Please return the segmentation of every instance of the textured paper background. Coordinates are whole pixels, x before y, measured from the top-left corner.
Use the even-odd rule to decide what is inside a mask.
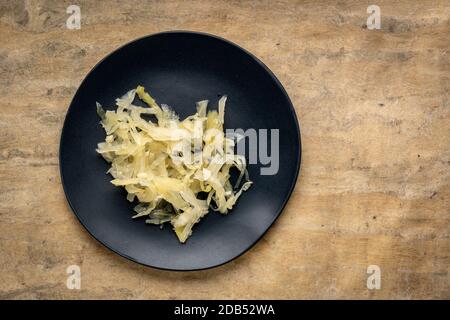
[[[68,1],[0,1],[0,298],[146,298],[194,298],[198,299],[221,298],[389,298],[450,298],[450,106],[449,102],[450,72],[449,48],[450,8],[448,1],[209,1],[76,1],[81,8],[82,20],[81,30],[66,30]],[[303,141],[303,154],[301,174],[291,200],[277,223],[254,248],[236,261],[212,270],[189,273],[174,273],[155,270],[132,263],[114,254],[95,241],[80,225],[66,203],[59,176],[58,155],[60,132],[69,103],[79,84],[95,63],[120,45],[143,35],[174,29],[202,31],[225,37],[252,52],[271,68],[286,88],[295,106],[300,122]],[[82,287],[79,291],[66,289],[66,267],[72,264],[81,266]],[[367,6],[371,4],[380,5],[382,17],[382,30],[366,30]],[[366,269],[371,263],[381,267],[382,285],[381,290],[368,290]]]

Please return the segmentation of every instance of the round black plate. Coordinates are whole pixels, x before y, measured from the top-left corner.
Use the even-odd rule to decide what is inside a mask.
[[[173,270],[197,270],[221,265],[239,256],[254,245],[269,228],[281,212],[292,192],[298,175],[301,156],[301,147],[299,127],[293,106],[283,87],[270,70],[255,57],[235,44],[220,38],[206,34],[190,32],[166,32],[148,36],[129,43],[113,52],[96,65],[83,81],[75,95],[67,113],[60,142],[60,167],[63,186],[70,206],[82,224],[96,239],[115,252],[138,263],[157,268]],[[143,85],[159,103],[168,104],[183,118],[195,112],[195,102],[204,99],[210,100],[210,108],[216,108],[218,97],[224,94],[228,95],[225,117],[225,128],[279,129],[279,172],[274,175],[260,175],[261,164],[249,165],[250,178],[254,183],[250,190],[244,193],[227,216],[212,211],[194,227],[193,234],[185,244],[180,244],[168,224],[162,230],[157,226],[148,225],[142,220],[131,220],[134,204],[127,202],[125,190],[112,186],[110,175],[105,174],[110,165],[96,152],[97,143],[104,140],[105,134],[99,123],[95,105],[96,100],[106,107],[113,108],[116,98],[139,84]]]

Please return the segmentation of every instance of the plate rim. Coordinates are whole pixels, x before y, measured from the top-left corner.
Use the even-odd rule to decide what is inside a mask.
[[[204,32],[187,30],[169,30],[150,34],[139,37],[125,43],[114,49],[96,63],[84,77],[78,86],[70,102],[66,112],[60,136],[58,154],[60,178],[66,200],[71,210],[81,225],[95,240],[108,249],[120,256],[143,266],[165,271],[185,272],[206,270],[219,267],[237,259],[242,256],[255,246],[261,239],[272,227],[284,210],[295,188],[299,175],[301,167],[302,149],[301,134],[299,120],[292,102],[286,90],[282,84],[272,71],[256,56],[236,43],[219,36]],[[150,38],[165,34],[195,35],[208,38],[212,38],[223,42],[236,48],[253,60],[265,70],[280,90],[288,103],[290,112],[294,119],[296,131],[298,137],[299,149],[295,159],[296,165],[296,170],[291,184],[289,187],[289,191],[285,197],[280,208],[266,229],[246,248],[236,255],[222,262],[204,267],[196,268],[170,268],[152,265],[130,256],[112,247],[95,236],[80,217],[72,204],[67,192],[63,172],[61,157],[61,150],[63,138],[69,113],[71,112],[74,101],[78,94],[80,89],[89,77],[104,61],[117,52],[134,43]]]

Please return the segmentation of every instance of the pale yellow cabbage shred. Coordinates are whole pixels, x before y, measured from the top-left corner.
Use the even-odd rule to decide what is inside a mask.
[[[234,140],[226,137],[223,130],[226,96],[219,100],[218,111],[207,111],[208,100],[197,102],[197,112],[181,121],[175,113],[166,105],[159,106],[141,85],[128,92],[122,97],[116,100],[116,111],[104,111],[98,102],[97,110],[106,133],[106,140],[98,144],[97,151],[112,165],[108,171],[113,177],[112,184],[124,187],[128,193],[127,198],[131,203],[136,197],[139,203],[135,208],[136,213],[132,218],[147,217],[146,222],[156,224],[171,223],[180,242],[184,243],[192,233],[192,228],[211,208],[225,215],[234,206],[240,195],[250,187],[252,183],[247,177],[245,156],[234,154]],[[240,171],[237,186],[244,176],[246,181],[236,191],[231,185],[229,172],[233,166]],[[149,106],[143,107],[132,105],[136,95]],[[141,115],[154,115],[155,121],[144,119]],[[201,199],[197,196],[202,192],[205,196]]]

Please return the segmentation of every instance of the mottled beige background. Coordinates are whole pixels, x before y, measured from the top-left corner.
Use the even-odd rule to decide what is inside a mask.
[[[447,1],[108,1],[1,1],[0,8],[0,299],[88,298],[200,299],[221,298],[357,298],[419,299],[450,298],[450,107],[449,100],[450,78],[450,5]],[[82,79],[97,61],[122,44],[143,35],[175,29],[204,31],[225,37],[251,51],[269,66],[284,85],[293,101],[300,121],[303,140],[302,170],[293,196],[278,222],[254,248],[236,261],[212,270],[189,273],[174,273],[150,269],[128,261],[110,252],[87,234],[68,207],[61,185],[58,164],[58,147],[63,120],[70,101]],[[82,30],[65,29],[66,8],[71,3],[79,4],[82,12]],[[81,265],[82,289],[74,292],[66,288],[66,267],[72,264]],[[369,291],[366,286],[366,267],[371,264],[380,265],[382,272],[382,289]],[[382,30],[366,29],[367,6],[374,3],[382,8]]]

